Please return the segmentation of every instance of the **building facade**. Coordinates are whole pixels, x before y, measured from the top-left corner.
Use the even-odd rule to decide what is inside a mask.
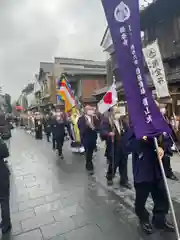
[[[157,0],[143,11],[142,10],[141,17],[141,28],[144,33],[144,38],[143,42],[144,46],[145,46],[157,39],[160,49],[164,65],[167,80],[170,92],[172,99],[172,107],[169,106],[171,113],[173,109],[177,115],[180,115],[180,54],[180,1],[176,0],[172,1],[164,0]],[[161,11],[158,10],[161,9]]]
[[[107,82],[106,79],[106,66],[105,62],[81,59],[71,58],[55,58],[54,73],[55,78],[56,78],[60,77],[62,73],[66,75],[67,79],[71,85],[75,95],[83,102],[90,103],[94,103],[97,101],[96,100],[93,96],[93,92],[98,89],[100,89],[105,86]]]
[[[65,74],[67,79],[71,86],[74,94],[81,102],[92,103],[96,103],[96,99],[92,96],[94,91],[100,89],[106,85],[106,66],[105,62],[88,60],[71,58],[55,58],[53,62],[41,62],[38,75],[35,75],[35,81],[24,88],[20,97],[18,101],[22,107],[26,110],[30,110],[35,109],[44,112],[48,111],[57,104],[63,106],[64,104],[62,100],[57,102],[56,89],[56,81],[60,78],[62,74]]]
[[[53,69],[54,65],[55,64],[46,62],[41,62],[40,64],[40,68],[38,77],[37,82],[39,83],[40,87],[40,91],[37,92],[40,92],[40,99],[41,107],[44,107],[48,105],[55,104],[56,104],[56,84],[55,79],[53,73],[54,67]]]

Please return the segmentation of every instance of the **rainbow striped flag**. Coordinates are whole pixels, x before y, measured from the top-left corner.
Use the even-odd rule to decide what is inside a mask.
[[[61,78],[57,80],[56,85],[57,86],[56,89],[57,100],[63,100],[65,104],[65,112],[68,112],[77,104],[74,96],[72,90],[71,86],[68,82],[66,78],[64,76],[62,77]]]

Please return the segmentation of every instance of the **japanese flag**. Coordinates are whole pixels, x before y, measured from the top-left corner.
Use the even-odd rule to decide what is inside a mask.
[[[117,104],[118,99],[117,95],[116,86],[115,81],[104,96],[102,100],[98,103],[98,109],[101,114],[103,114],[107,111],[112,107]]]

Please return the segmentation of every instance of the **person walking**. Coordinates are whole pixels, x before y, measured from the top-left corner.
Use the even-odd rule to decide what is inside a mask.
[[[94,170],[93,159],[93,154],[96,147],[97,135],[96,127],[96,123],[94,121],[95,113],[94,108],[88,105],[84,108],[85,112],[78,120],[78,125],[80,133],[81,141],[84,147],[85,151],[86,165],[86,170],[90,173],[88,174],[93,174]]]
[[[128,139],[129,139],[128,144],[129,149],[131,149],[132,153],[133,172],[135,192],[135,212],[138,218],[143,231],[149,234],[154,233],[153,228],[170,232],[174,232],[174,226],[168,221],[167,217],[169,210],[169,205],[168,198],[160,168],[157,156],[158,153],[161,161],[164,155],[164,151],[162,147],[158,147],[158,152],[157,154],[153,138],[150,138],[145,136],[141,139],[136,139],[133,128],[129,128]],[[145,207],[147,199],[150,194],[151,194],[154,205],[152,213],[154,215],[150,219],[150,214]],[[159,139],[160,135],[158,138],[159,143],[160,143]]]
[[[41,116],[39,112],[37,112],[36,111],[34,120],[35,130],[35,139],[40,140],[42,140],[42,120]]]
[[[53,138],[53,150],[57,149],[58,150],[58,154],[62,160],[64,158],[62,150],[64,142],[65,134],[65,127],[67,127],[67,120],[64,113],[61,109],[58,108],[57,107],[55,117],[54,115],[51,122],[51,126]]]
[[[50,142],[51,130],[51,120],[49,115],[47,114],[45,118],[44,119],[43,124],[44,126],[44,130],[46,134],[47,140],[47,142]]]
[[[103,140],[105,140],[106,144],[106,149],[105,156],[107,157],[108,163],[108,169],[106,177],[107,178],[107,182],[108,186],[113,184],[113,179],[115,176],[117,168],[119,169],[120,181],[120,185],[125,188],[130,189],[132,188],[130,182],[129,184],[128,175],[128,154],[129,154],[126,148],[126,132],[128,127],[126,125],[121,116],[120,108],[118,106],[114,106],[111,110],[109,117],[104,117],[101,122],[101,127],[100,132],[102,141]]]
[[[8,122],[4,113],[1,113],[0,116],[0,129],[1,137],[7,145],[7,146],[10,151],[10,140],[12,136],[11,133],[12,125]]]
[[[5,161],[3,160],[8,157],[9,157],[9,151],[6,144],[0,136],[0,197],[1,213],[1,217],[2,221],[0,225],[1,230],[2,228],[2,233],[3,235],[10,231],[12,227],[11,223],[10,214],[10,206],[9,202],[10,198],[10,174],[9,169]],[[3,134],[1,130],[0,133],[1,136]]]

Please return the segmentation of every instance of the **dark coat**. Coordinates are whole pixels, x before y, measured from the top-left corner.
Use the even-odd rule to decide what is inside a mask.
[[[80,133],[81,141],[81,142],[85,148],[85,149],[88,148],[95,149],[96,147],[97,136],[97,132],[96,131],[91,129],[87,124],[85,117],[86,116],[81,116],[78,121],[78,125]]]
[[[54,139],[58,141],[64,141],[65,133],[65,127],[67,127],[67,123],[65,119],[61,121],[57,121],[55,117],[52,117],[51,122],[51,131]]]
[[[0,126],[0,135],[3,140],[8,140],[12,137],[11,133],[11,129],[9,128],[11,128],[9,124],[7,123],[6,125]]]
[[[42,119],[35,118],[34,120],[35,128],[37,128],[42,127],[42,123],[43,125],[42,120]]]
[[[165,120],[167,121],[167,125],[168,123],[170,130],[171,128],[171,132],[172,140],[169,134],[165,133],[162,134],[159,138],[159,145],[163,148],[165,157],[168,156],[172,156],[173,154],[173,152],[171,148],[172,148],[173,144],[172,138],[174,141],[175,136],[174,136],[175,134],[173,129],[170,123],[169,122],[168,118],[166,116]]]
[[[119,134],[116,128],[111,125],[109,119],[107,118],[103,118],[101,122],[100,134],[102,141],[103,139],[106,143],[107,148],[106,151],[106,156],[108,159],[112,158],[112,157],[114,153],[115,160],[117,165],[121,158],[128,155],[128,150],[126,147],[127,143],[126,142],[126,129],[121,129],[121,134]],[[113,132],[114,130],[115,136],[113,142],[112,139],[109,135],[110,132]]]
[[[161,137],[160,135],[159,141],[159,145],[163,148],[164,152],[165,155],[172,156],[173,154],[173,152],[171,148],[173,144],[173,143],[169,135],[165,133],[164,134],[163,133]]]
[[[43,121],[44,129],[45,133],[48,133],[46,134],[51,133],[51,119],[44,119]]]
[[[106,151],[105,156],[106,154],[107,159],[111,159],[113,154],[114,154],[114,150],[117,149],[118,143],[120,139],[116,139],[118,138],[116,136],[113,143],[111,136],[110,138],[109,133],[113,131],[113,129],[109,121],[109,119],[104,117],[101,122],[100,130],[100,134],[101,140],[106,142]]]
[[[42,125],[43,127],[42,123],[42,119],[36,119],[35,117],[35,123],[34,121],[35,125],[35,138],[38,139],[42,139]]]
[[[103,117],[99,114],[97,114],[97,115],[93,117],[93,121],[97,132],[100,132],[102,118]]]
[[[133,174],[135,183],[148,182],[152,182],[158,179],[161,179],[161,172],[158,160],[155,146],[154,141],[151,137],[146,140],[140,139],[142,140],[137,140],[135,136],[134,132],[132,128],[129,128],[128,135],[129,140],[128,142],[128,146],[132,154]]]
[[[9,157],[9,152],[7,147],[3,140],[0,137],[0,198],[7,197],[9,197],[9,185],[10,185],[9,181],[9,177],[10,173],[7,165],[4,161],[5,158]]]
[[[11,126],[10,124],[6,119],[4,114],[0,114],[0,135],[3,140],[9,140],[11,137]]]

